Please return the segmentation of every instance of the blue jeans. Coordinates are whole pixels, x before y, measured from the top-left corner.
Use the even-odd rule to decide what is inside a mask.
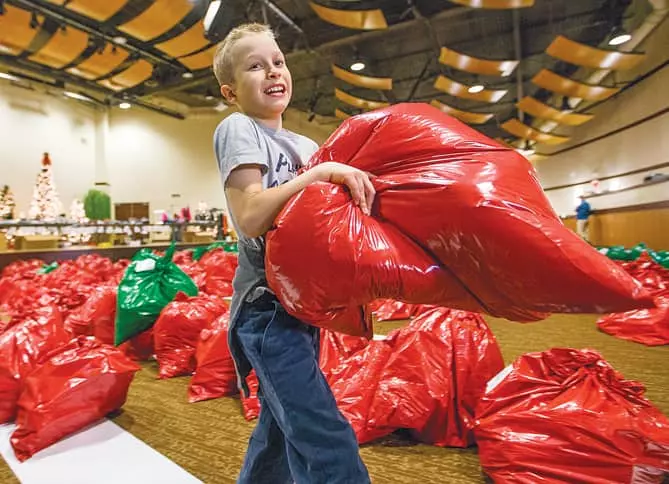
[[[349,423],[338,410],[334,397],[318,365],[318,329],[307,325],[289,315],[276,299],[268,295],[250,304],[245,303],[241,309],[236,330],[242,349],[258,376],[261,410],[257,425],[251,436],[246,456],[237,483],[242,484],[281,484],[285,483],[306,484],[363,484],[371,482],[360,456],[356,437]]]

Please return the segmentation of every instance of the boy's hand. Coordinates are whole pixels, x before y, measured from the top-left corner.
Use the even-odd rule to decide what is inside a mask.
[[[370,214],[375,194],[375,190],[371,180],[372,175],[363,171],[345,164],[334,162],[326,162],[316,166],[312,170],[317,170],[320,180],[347,186],[349,189],[354,203],[359,206],[366,215]]]

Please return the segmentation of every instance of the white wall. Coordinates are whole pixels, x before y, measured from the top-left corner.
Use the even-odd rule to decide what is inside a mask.
[[[66,212],[73,198],[81,198],[97,182],[110,182],[109,192],[113,202],[149,202],[151,209],[175,210],[189,204],[193,210],[199,201],[205,201],[212,207],[224,207],[224,199],[213,151],[212,135],[216,126],[227,113],[194,116],[186,120],[179,120],[137,107],[125,111],[115,108],[108,111],[65,98],[59,92],[52,95],[20,88],[0,79],[0,184],[9,184],[15,194],[18,212],[28,212],[35,179],[41,167],[42,152],[50,152],[57,189]],[[333,126],[320,126],[308,122],[302,113],[288,111],[286,115],[285,127],[323,142]],[[180,198],[172,198],[171,194],[179,194]]]
[[[542,185],[548,187],[578,183],[582,184],[569,188],[548,191],[547,194],[557,212],[561,214],[573,214],[578,195],[589,190],[591,180],[669,162],[669,112],[637,126],[608,137],[562,153],[558,153],[536,162],[536,166]],[[596,116],[593,120],[577,128],[559,131],[572,137],[569,142],[554,148],[558,152],[568,147],[576,145],[613,131],[657,112],[669,106],[669,66],[661,70],[613,99],[590,110]],[[648,56],[634,71],[618,73],[618,79],[630,79],[647,72],[669,59],[669,20],[665,20],[638,49]],[[600,209],[666,200],[669,196],[669,183],[592,198],[589,200],[594,209]],[[604,190],[640,184],[650,170],[641,173],[602,181],[599,186]],[[663,173],[669,173],[669,169],[663,168]]]
[[[91,108],[58,96],[53,96],[16,87],[0,81],[0,184],[8,184],[14,192],[17,204],[17,216],[20,211],[27,213],[37,175],[40,171],[43,151],[49,152],[52,159],[55,184],[66,212],[73,198],[81,198],[94,182],[95,160],[95,111]]]

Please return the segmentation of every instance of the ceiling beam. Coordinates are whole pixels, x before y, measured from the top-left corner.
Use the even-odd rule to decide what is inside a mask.
[[[103,39],[107,42],[115,44],[113,37],[117,35],[128,39],[127,43],[123,44],[122,47],[154,63],[168,65],[181,71],[186,71],[185,67],[169,57],[157,54],[134,44],[132,38],[120,31],[116,34],[112,35],[107,34],[99,28],[95,28],[95,24],[88,25],[85,21],[75,18],[75,13],[70,13],[64,14],[57,10],[56,6],[41,1],[33,0],[5,0],[5,3],[13,5],[26,10],[38,12],[43,15],[85,32],[94,37]]]

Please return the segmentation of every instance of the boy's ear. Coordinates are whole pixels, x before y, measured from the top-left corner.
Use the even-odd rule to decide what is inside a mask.
[[[234,103],[236,99],[236,97],[233,86],[231,85],[225,84],[220,86],[220,91],[225,100],[226,99],[229,103]]]

